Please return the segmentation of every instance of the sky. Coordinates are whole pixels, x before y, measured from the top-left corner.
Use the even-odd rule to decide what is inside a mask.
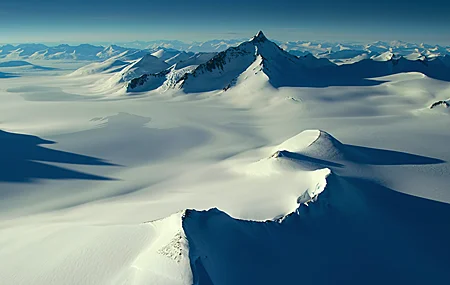
[[[175,39],[185,41],[201,41],[213,39],[248,38],[261,29],[270,38],[282,41],[295,40],[353,41],[366,42],[381,40],[399,40],[437,44],[450,44],[450,0],[429,0],[425,1],[409,0],[381,0],[375,1],[325,0],[318,1],[282,0],[224,0],[220,1],[204,0],[134,0],[130,1],[122,0],[0,0],[0,43],[50,42],[69,43],[119,42],[139,40],[145,41],[163,39]]]

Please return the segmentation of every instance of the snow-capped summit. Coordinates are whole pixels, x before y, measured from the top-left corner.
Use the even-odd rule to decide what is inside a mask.
[[[259,31],[255,36],[250,39],[250,41],[255,42],[263,42],[267,40],[267,39],[263,32],[261,31]]]
[[[235,85],[248,80],[256,76],[262,83],[266,82],[275,87],[295,85],[303,81],[301,78],[307,78],[308,70],[319,66],[334,65],[326,59],[319,60],[313,56],[297,57],[287,52],[266,37],[261,30],[254,37],[236,47],[231,47],[215,56],[207,62],[198,66],[193,72],[185,75],[180,81],[178,86],[182,88],[186,92],[200,92],[218,90],[222,89],[226,90]]]
[[[192,55],[188,52],[182,52],[164,48],[160,48],[155,52],[135,61],[114,76],[111,82],[126,83],[126,92],[140,92],[154,90],[182,89],[185,93],[192,93],[216,91],[226,91],[238,86],[242,86],[256,91],[266,87],[278,88],[283,87],[319,87],[370,84],[378,84],[374,81],[366,79],[404,72],[420,72],[435,79],[444,79],[448,77],[448,60],[440,56],[428,57],[416,47],[406,56],[398,53],[386,43],[379,42],[373,44],[378,50],[384,52],[371,51],[371,46],[358,46],[359,50],[350,48],[342,45],[324,44],[320,47],[329,51],[316,56],[310,53],[301,56],[297,56],[283,49],[276,43],[267,38],[263,32],[259,31],[256,35],[235,47],[231,47],[219,53],[200,53]],[[349,59],[345,62],[340,61],[341,66],[329,60],[343,58]],[[338,49],[340,54],[335,57],[336,51],[332,51],[333,47]],[[311,46],[312,42],[305,45]]]

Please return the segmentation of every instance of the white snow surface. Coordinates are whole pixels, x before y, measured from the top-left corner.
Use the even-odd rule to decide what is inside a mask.
[[[202,63],[169,67],[163,60],[151,55],[132,62],[113,58],[106,62],[92,64],[76,71],[65,69],[28,73],[0,69],[0,284],[294,284],[387,284],[394,280],[399,284],[448,284],[448,276],[450,193],[449,111],[444,107],[429,108],[433,102],[450,100],[450,82],[431,78],[419,72],[400,73],[371,79],[377,84],[334,85],[319,87],[303,87],[277,83],[291,82],[302,74],[284,78],[285,72],[321,63],[308,56],[297,58],[270,44],[261,44],[256,36],[253,40],[225,53],[227,65],[208,74]],[[117,81],[168,70],[133,96],[116,96]],[[195,69],[199,76],[187,79],[182,89],[162,88],[170,80],[173,86],[185,74],[193,74]],[[334,49],[348,50],[342,45]]]

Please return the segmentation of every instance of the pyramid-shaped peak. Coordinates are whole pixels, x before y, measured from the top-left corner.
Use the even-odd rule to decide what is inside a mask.
[[[262,42],[266,40],[267,40],[267,39],[263,32],[261,31],[259,31],[252,39],[253,42]]]
[[[256,35],[256,38],[265,38],[265,37],[264,33],[260,30]]]

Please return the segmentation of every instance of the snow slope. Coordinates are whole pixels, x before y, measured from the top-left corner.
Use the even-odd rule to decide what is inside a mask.
[[[397,55],[388,50],[380,55],[374,55],[369,58],[369,54],[357,55],[341,63],[347,64],[337,65],[324,57],[318,58],[309,53],[298,57],[283,50],[273,42],[269,41],[261,31],[256,36],[236,47],[232,47],[216,55],[193,70],[189,69],[179,80],[176,84],[170,84],[168,88],[175,87],[180,88],[187,93],[194,93],[227,90],[256,76],[274,88],[287,87],[323,87],[336,85],[340,86],[351,85],[375,85],[380,83],[369,79],[372,78],[406,72],[420,72],[434,78],[445,80],[450,80],[450,71],[443,57],[437,57],[429,59],[422,57],[405,58]],[[129,85],[128,92],[139,91],[161,90],[166,91],[168,86],[163,78],[169,71],[158,74],[147,74],[142,78],[137,78]],[[176,68],[185,67],[191,59],[178,63]],[[340,47],[338,52],[348,52],[352,50]],[[144,85],[148,78],[152,79],[147,89]],[[164,83],[167,88],[160,88]]]
[[[149,54],[136,61],[128,66],[118,73],[119,77],[121,77],[121,80],[126,81],[136,78],[144,74],[155,73],[163,70],[169,67],[169,65],[163,61]]]
[[[177,61],[179,58],[175,56],[176,59],[174,64],[168,69],[155,73],[146,73],[129,81],[127,85],[127,92],[141,92],[146,91],[159,90],[162,92],[175,88],[180,80],[188,73],[192,73],[196,69],[198,65],[205,63],[213,57],[216,53],[197,53],[184,60]]]
[[[296,58],[259,36],[224,54],[223,71],[216,56],[211,64],[175,65],[145,76],[163,75],[156,86],[163,86],[169,78],[175,83],[194,70],[206,72],[187,78],[183,89],[171,89],[166,92],[146,86],[135,96],[114,96],[105,83],[118,73],[108,73],[116,68],[113,61],[87,76],[64,76],[73,71],[62,68],[49,72],[41,71],[25,76],[19,70],[15,78],[0,78],[0,275],[2,284],[247,284],[447,284],[450,248],[448,223],[450,212],[448,132],[449,112],[442,104],[429,108],[433,103],[450,100],[450,82],[423,74],[441,64],[430,59],[413,63],[412,67],[425,66],[421,72],[401,72],[410,68],[409,60],[368,61],[338,66],[310,57]],[[187,93],[187,88],[198,89],[204,81],[207,90],[231,83],[219,76],[220,72],[229,77],[237,76],[226,92]],[[369,84],[355,84],[349,80],[379,73]],[[137,61],[127,59],[125,68],[136,67]],[[347,50],[347,46],[330,45],[324,48]],[[291,78],[315,80],[312,84],[307,81],[293,82]],[[291,70],[299,71],[298,75],[287,76]],[[317,86],[319,81],[332,84]],[[335,74],[333,81],[325,76]]]
[[[84,76],[92,74],[105,73],[112,73],[121,71],[125,66],[130,64],[122,59],[125,56],[126,52],[120,55],[110,58],[103,62],[95,62],[82,67],[73,72],[71,75],[76,76]]]
[[[108,92],[112,93],[125,88],[129,81],[135,78],[138,78],[146,74],[151,74],[166,70],[170,65],[154,56],[147,54],[141,58],[134,60],[129,60],[129,55],[127,51],[102,62],[95,62],[80,68],[69,75],[73,77],[82,76],[92,77],[94,81],[94,84],[91,83],[92,88],[98,92]],[[107,77],[99,78],[100,74],[107,74]]]
[[[180,83],[185,92],[189,93],[210,91],[224,89],[228,89],[239,76],[258,60],[261,68],[257,72],[255,66],[255,76],[260,71],[266,75],[271,85],[275,87],[295,84],[302,76],[305,77],[309,69],[334,65],[326,59],[318,59],[311,55],[307,55],[303,57],[299,58],[283,50],[274,43],[268,40],[261,31],[249,41],[243,43],[236,47],[229,48],[225,51],[218,54],[207,62],[199,66],[191,73],[186,75]]]

